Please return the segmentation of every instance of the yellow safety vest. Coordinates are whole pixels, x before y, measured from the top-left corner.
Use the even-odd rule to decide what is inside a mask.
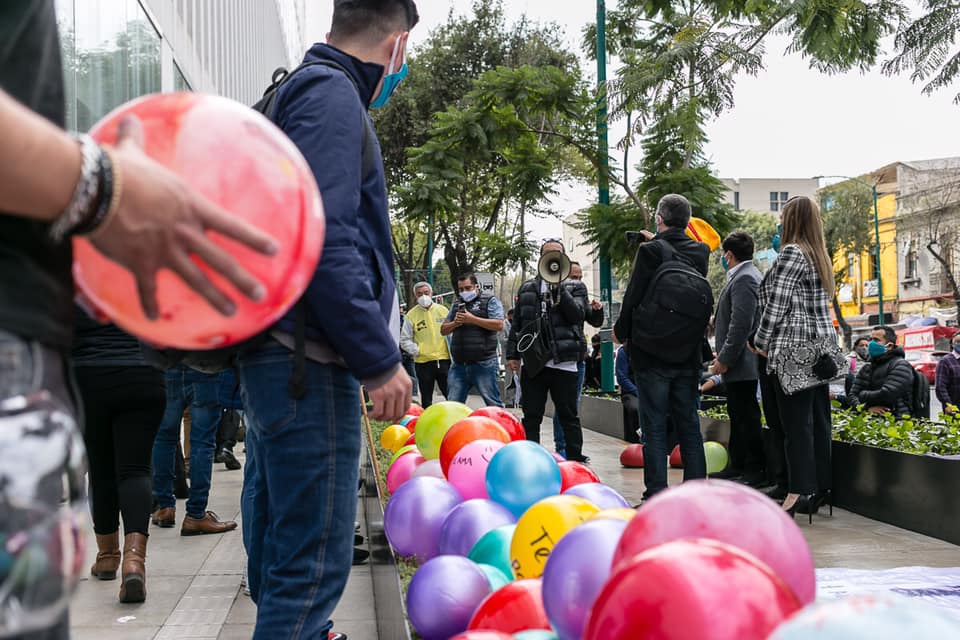
[[[413,328],[413,338],[419,349],[419,353],[415,358],[415,363],[424,363],[439,360],[449,360],[450,356],[446,338],[441,335],[441,325],[446,319],[449,312],[448,308],[441,304],[435,303],[427,310],[418,305],[411,309],[406,316]]]

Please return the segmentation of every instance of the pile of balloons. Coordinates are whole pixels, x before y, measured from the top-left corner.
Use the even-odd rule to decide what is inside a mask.
[[[729,462],[729,456],[727,450],[720,442],[712,441],[705,441],[703,445],[708,473],[715,473],[725,470]],[[643,468],[644,445],[640,444],[630,444],[621,452],[620,461],[623,466],[629,468]],[[683,468],[680,448],[678,444],[670,453],[668,461],[671,468]]]

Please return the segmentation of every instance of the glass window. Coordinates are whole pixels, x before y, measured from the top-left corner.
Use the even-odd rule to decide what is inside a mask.
[[[186,78],[179,66],[175,61],[174,64],[174,91],[191,91],[192,88]]]
[[[77,65],[76,46],[75,9],[73,0],[57,0],[55,6],[61,44],[61,54],[63,63],[66,110],[66,120],[65,125],[68,130],[77,130],[77,122],[76,96],[77,88]]]
[[[789,193],[787,192],[780,192],[780,197],[781,205],[786,203],[787,200],[789,200]]]
[[[738,191],[734,192],[734,207],[737,212],[741,209],[740,204],[740,193],[741,192]]]

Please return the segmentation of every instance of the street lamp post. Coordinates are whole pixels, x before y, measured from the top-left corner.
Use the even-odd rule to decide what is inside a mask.
[[[874,225],[876,249],[876,273],[878,293],[878,320],[880,325],[884,325],[885,321],[884,308],[881,257],[881,249],[879,227],[878,193],[876,184],[872,184],[862,180],[848,176],[835,175],[831,176],[814,176],[815,179],[830,178],[839,178],[860,184],[869,187],[872,191],[874,214]]]
[[[597,28],[596,51],[598,70],[597,82],[598,88],[597,132],[598,136],[599,186],[599,205],[609,205],[610,201],[608,175],[607,177],[609,150],[608,138],[605,29],[606,17],[605,0],[597,0]],[[612,278],[610,257],[607,248],[600,246],[599,257],[601,300],[604,307],[604,333],[608,334],[611,327],[612,297]],[[615,388],[614,371],[614,354],[612,341],[608,338],[601,342],[601,387],[604,392],[613,392]]]

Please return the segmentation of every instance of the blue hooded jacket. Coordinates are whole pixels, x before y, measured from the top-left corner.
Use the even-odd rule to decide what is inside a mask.
[[[307,53],[303,61],[328,59],[345,68],[354,81],[339,70],[317,64],[299,72],[280,88],[277,98],[277,124],[296,145],[310,165],[320,189],[326,220],[326,233],[321,260],[305,294],[307,310],[307,339],[333,348],[357,378],[368,381],[384,377],[402,362],[397,340],[388,324],[396,304],[393,274],[393,253],[385,178],[379,144],[375,139],[376,157],[375,168],[361,184],[364,119],[369,119],[368,108],[385,69],[381,65],[363,62],[327,44],[315,44]],[[276,326],[281,332],[294,333],[295,307]]]

